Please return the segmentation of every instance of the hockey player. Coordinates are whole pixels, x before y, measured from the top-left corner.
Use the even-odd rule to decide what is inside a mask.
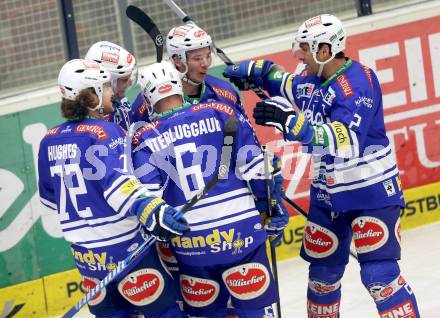
[[[313,156],[314,176],[311,187],[310,198],[311,203],[300,256],[310,262],[308,292],[308,317],[338,317],[341,292],[341,279],[348,261],[350,241],[354,238],[361,270],[360,274],[362,282],[370,293],[381,317],[395,317],[395,313],[405,313],[405,317],[419,317],[415,296],[401,274],[397,261],[400,257],[400,238],[399,213],[404,204],[399,174],[385,130],[381,88],[374,72],[369,68],[345,56],[346,33],[340,20],[332,15],[324,14],[305,21],[298,30],[293,47],[295,55],[307,67],[299,76],[274,70],[272,62],[265,60],[241,62],[236,68],[227,67],[224,74],[238,85],[243,85],[243,80],[251,80],[274,96],[279,96],[257,103],[254,114],[257,124],[275,127],[282,131],[286,140],[301,142]]]
[[[183,89],[185,101],[195,104],[200,102],[219,101],[226,102],[235,106],[238,111],[242,111],[241,99],[239,95],[228,82],[208,74],[208,70],[212,62],[212,39],[204,30],[193,24],[186,24],[171,29],[168,34],[166,41],[166,46],[168,54],[172,62],[179,72],[182,80]],[[144,119],[148,116],[146,104],[148,105],[140,93],[133,104],[133,108],[139,109],[137,113],[143,113]],[[145,106],[138,106],[143,104]]]
[[[58,212],[58,217],[65,239],[70,243],[76,266],[83,277],[82,283],[86,290],[91,289],[133,251],[151,234],[162,240],[181,234],[189,228],[180,213],[149,191],[127,168],[127,151],[125,133],[117,124],[103,120],[103,116],[112,112],[112,90],[110,84],[110,73],[101,65],[93,61],[76,59],[67,62],[60,71],[58,81],[62,96],[61,111],[67,121],[49,130],[40,145],[38,162],[40,199],[44,205]],[[116,318],[126,317],[135,310],[149,317],[171,318],[183,315],[175,304],[177,293],[169,275],[162,265],[154,247],[138,257],[138,261],[131,265],[88,303],[91,313],[97,317]]]
[[[260,147],[247,120],[230,103],[217,101],[194,104],[184,102],[180,78],[176,69],[168,62],[157,63],[140,70],[139,81],[147,102],[155,108],[155,114],[151,119],[151,123],[139,129],[134,136],[133,166],[142,183],[150,189],[162,192],[164,200],[178,209],[209,182],[218,171],[223,139],[223,127],[226,120],[233,115],[238,119],[238,128],[227,177],[219,181],[186,215],[191,230],[182,236],[171,238],[171,248],[178,261],[180,274],[179,278],[185,311],[193,317],[225,318],[227,302],[230,296],[239,317],[264,317],[264,308],[277,301],[278,295],[271,272],[265,249],[266,232],[280,239],[289,217],[278,196],[274,196],[272,215],[264,226],[255,205],[253,196],[260,200],[266,200],[263,159]]]
[[[89,49],[84,59],[93,60],[101,64],[111,73],[111,85],[114,93],[112,101],[114,110],[105,116],[106,120],[113,122],[117,124],[127,131],[133,121],[134,111],[132,111],[130,103],[126,95],[126,91],[136,80],[137,70],[135,57],[129,52],[120,46],[116,44],[106,41],[101,41],[92,45]]]

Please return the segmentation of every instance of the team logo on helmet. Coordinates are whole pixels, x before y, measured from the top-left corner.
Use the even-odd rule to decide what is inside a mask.
[[[222,275],[223,280],[231,295],[241,300],[247,300],[257,298],[265,292],[269,286],[270,282],[270,277],[267,269],[262,263],[248,263],[242,265],[236,266],[225,271]]]
[[[164,280],[162,274],[157,270],[150,268],[144,268],[131,273],[124,278],[118,285],[118,289],[122,296],[131,303],[137,306],[144,306],[152,303],[159,298],[164,289]]]
[[[384,222],[376,218],[369,216],[364,216],[354,219],[351,225],[352,227],[355,245],[358,253],[365,253],[370,252],[379,248],[383,246],[387,242],[389,234],[388,228]]]
[[[307,255],[317,258],[322,258],[326,257],[330,255],[337,249],[339,242],[337,236],[330,230],[312,222],[308,221],[304,232],[303,241],[304,249]]]
[[[82,287],[85,293],[88,293],[96,287],[100,282],[97,278],[87,277],[83,276],[82,279]],[[102,302],[106,295],[106,291],[105,286],[102,290],[97,293],[96,294],[88,303],[90,305],[96,305]]]
[[[215,281],[207,279],[194,277],[186,275],[180,275],[181,292],[184,299],[186,303],[193,307],[203,307],[212,304],[216,299],[219,293],[220,288],[218,283]]]

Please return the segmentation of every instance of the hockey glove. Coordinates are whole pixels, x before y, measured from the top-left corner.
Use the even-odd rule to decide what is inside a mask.
[[[285,140],[294,141],[300,141],[304,144],[309,144],[312,140],[314,135],[314,131],[307,120],[301,112],[297,113],[293,110],[292,106],[287,99],[277,96],[279,97],[273,97],[257,103],[254,109],[253,117],[258,125],[269,126],[274,127],[283,132]]]
[[[281,201],[281,198],[273,198],[273,204],[271,212],[271,216],[265,220],[265,229],[270,239],[271,246],[275,247],[280,245],[284,232],[284,230],[287,225],[289,221],[289,217],[288,212],[286,208]]]
[[[166,204],[165,201],[157,197],[141,197],[134,202],[130,209],[131,213],[138,216],[139,221],[143,224],[148,231],[160,241],[167,241],[176,235],[180,235],[189,230],[188,223],[181,212]]]
[[[269,73],[273,66],[273,62],[266,60],[259,60],[255,61],[249,60],[248,61],[244,61],[234,65],[228,65],[223,72],[223,76],[227,78],[241,90],[248,90],[250,87],[249,79],[253,82],[259,87],[263,87],[263,78]]]

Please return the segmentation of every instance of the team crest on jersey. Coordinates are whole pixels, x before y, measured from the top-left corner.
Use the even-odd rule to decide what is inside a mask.
[[[335,97],[336,97],[336,94],[333,88],[330,86],[325,94],[324,94],[323,98],[323,102],[328,105],[331,106]]]
[[[302,98],[302,97],[306,98],[310,98],[312,96],[315,85],[316,84],[310,83],[306,83],[304,84],[299,84],[297,85],[296,94],[297,98]]]
[[[370,252],[376,250],[384,245],[387,241],[389,236],[389,232],[387,227],[385,223],[379,219],[374,217],[368,216],[362,216],[354,219],[351,225],[352,227],[354,240],[356,248],[358,253],[365,253]]]
[[[152,303],[158,299],[164,290],[164,280],[162,274],[157,270],[150,268],[145,268],[133,272],[127,275],[118,285],[118,289],[125,299],[136,306],[144,306]]]
[[[306,227],[304,231],[303,242],[304,249],[307,255],[316,258],[323,258],[328,256],[335,252],[338,246],[339,242],[337,236],[330,230],[312,222],[308,220]]]
[[[270,277],[267,269],[262,263],[247,263],[228,269],[222,274],[222,278],[231,295],[241,300],[248,300],[257,298],[265,292],[269,286],[270,282]]]
[[[219,292],[220,288],[219,284],[215,281],[203,278],[200,278],[182,274],[181,276],[180,274],[181,293],[186,303],[193,307],[203,307],[207,306],[211,304],[217,299]]]
[[[201,111],[199,110],[207,109],[211,108],[224,113],[230,116],[234,116],[234,112],[233,108],[228,105],[223,103],[213,102],[211,103],[202,103],[194,105],[191,109],[194,112]]]
[[[89,277],[83,276],[82,279],[82,287],[85,293],[88,293],[100,283],[100,280],[96,278]],[[88,303],[90,305],[96,305],[102,302],[106,295],[106,289],[104,286],[101,291],[96,294]]]
[[[343,74],[340,74],[336,79],[336,81],[342,91],[343,94],[346,98],[354,95],[353,89],[347,77]]]
[[[234,94],[230,91],[226,89],[219,88],[214,86],[212,86],[213,91],[220,97],[224,98],[235,104],[237,103],[237,98],[235,94]]]
[[[161,259],[166,262],[171,263],[177,263],[177,261],[171,249],[170,248],[170,243],[168,242],[157,242],[156,247],[158,253]]]
[[[99,125],[81,124],[75,128],[75,132],[80,133],[87,133],[96,136],[100,141],[105,139],[108,137],[108,133],[106,131],[103,127]]]

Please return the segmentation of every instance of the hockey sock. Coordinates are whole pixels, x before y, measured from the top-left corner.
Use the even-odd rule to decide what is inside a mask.
[[[380,317],[385,318],[403,317],[416,318],[420,317],[415,297],[409,285],[401,275],[399,267],[396,260],[384,260],[382,261],[377,261],[361,263],[361,276],[362,282],[369,292],[376,304]]]

